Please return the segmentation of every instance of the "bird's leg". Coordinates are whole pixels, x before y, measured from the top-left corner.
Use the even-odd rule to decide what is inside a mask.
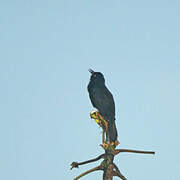
[[[108,142],[105,141],[105,131],[106,133],[106,141],[107,139],[107,134],[108,126],[108,122],[103,118],[99,112],[97,112],[98,118],[100,122],[101,126],[103,130],[102,139],[103,139],[102,142],[102,146],[105,150],[108,146]]]
[[[107,143],[106,141],[105,148],[106,147],[109,145],[111,145],[112,147],[112,145],[116,146],[120,143],[119,142],[117,139],[115,142],[110,142],[110,138],[108,134],[107,135],[108,126],[108,122],[103,118],[99,112],[97,112],[97,114],[99,117],[100,121],[102,125],[103,131],[105,128],[106,135],[106,139]],[[103,141],[103,145],[105,142],[105,141]]]
[[[103,128],[102,137],[102,143],[105,143],[105,132]]]
[[[93,111],[90,113],[90,117],[94,119],[97,124],[101,127],[103,131],[102,136],[102,146],[105,150],[107,148],[110,143],[108,141],[108,144],[105,140],[105,131],[106,133],[106,140],[108,139],[107,137],[108,123],[100,114],[98,111]]]
[[[108,122],[103,118],[99,112],[97,112],[97,114],[99,118],[103,123],[103,127],[104,126],[103,128],[105,129],[106,132],[108,128]]]
[[[107,149],[108,146],[116,146],[120,143],[119,142],[117,139],[115,142],[110,142],[110,138],[107,132],[108,128],[108,122],[103,118],[99,112],[97,112],[97,114],[99,118],[100,121],[99,121],[101,124],[101,126],[103,130],[103,144],[102,145],[104,149]],[[106,131],[106,142],[105,139],[104,135]]]

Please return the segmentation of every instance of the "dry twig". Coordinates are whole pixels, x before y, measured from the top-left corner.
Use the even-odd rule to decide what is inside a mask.
[[[105,150],[105,153],[101,155],[96,158],[86,161],[78,163],[79,162],[73,162],[71,165],[71,169],[80,167],[78,166],[81,165],[82,165],[97,161],[103,158],[104,159],[101,163],[100,165],[85,172],[80,175],[73,180],[77,180],[86,175],[92,172],[102,170],[103,172],[103,180],[112,180],[114,175],[122,179],[123,180],[127,180],[121,173],[117,166],[113,163],[114,157],[115,156],[120,153],[122,152],[147,154],[155,154],[155,152],[151,151],[142,151],[138,150],[124,149],[115,149],[115,147],[110,145]]]

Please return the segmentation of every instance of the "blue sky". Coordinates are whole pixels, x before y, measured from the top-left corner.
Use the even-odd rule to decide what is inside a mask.
[[[33,0],[26,1],[18,0],[0,1],[0,80],[1,84],[0,95],[0,139],[1,143],[0,154],[0,179],[7,180],[63,180],[69,180],[86,170],[98,164],[85,165],[79,169],[69,170],[72,161],[81,161],[90,159],[104,152],[99,145],[101,141],[101,129],[89,118],[89,114],[93,109],[88,96],[87,87],[90,75],[87,69],[103,72],[108,87],[113,94],[116,105],[116,121],[120,143],[119,148],[127,148],[156,151],[156,155],[121,154],[116,157],[115,161],[122,173],[130,180],[144,179],[149,180],[154,179],[175,180],[180,179],[179,168],[180,155],[179,157],[180,145],[179,139],[180,115],[179,111],[180,103],[180,10],[179,12],[180,2],[175,0],[158,0],[146,1],[138,0],[132,1],[108,0],[90,1],[80,0],[76,1],[70,0],[37,1]],[[93,179],[101,179],[103,173],[93,173],[83,178],[84,180]]]

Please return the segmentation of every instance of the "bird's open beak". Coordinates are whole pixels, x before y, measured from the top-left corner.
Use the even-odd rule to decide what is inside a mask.
[[[95,72],[91,69],[87,70],[92,74]]]

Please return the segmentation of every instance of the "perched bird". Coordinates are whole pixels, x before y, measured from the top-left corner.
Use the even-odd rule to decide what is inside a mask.
[[[105,84],[105,80],[103,74],[100,72],[95,72],[91,69],[89,69],[89,71],[91,74],[90,81],[88,85],[88,90],[90,99],[93,106],[94,107],[98,110],[100,114],[107,122],[108,126],[106,134],[106,141],[112,143],[110,142],[114,142],[114,144],[117,140],[117,131],[115,123],[115,105],[113,97],[111,93],[107,88]]]

